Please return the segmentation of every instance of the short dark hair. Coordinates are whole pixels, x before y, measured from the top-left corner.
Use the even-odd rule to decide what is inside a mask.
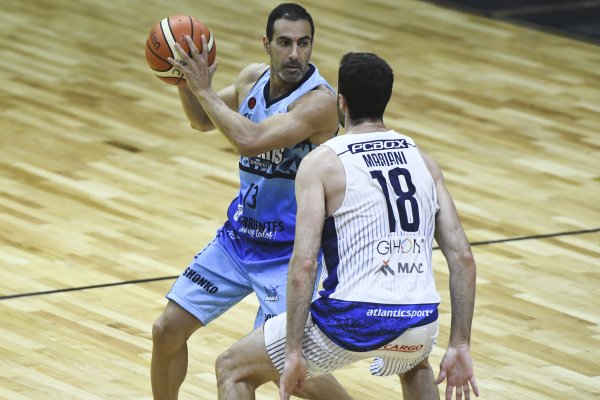
[[[338,93],[345,97],[348,109],[349,116],[352,123],[356,124],[366,120],[377,120],[382,119],[386,107],[391,97],[394,78],[392,69],[385,60],[372,53],[355,53],[351,52],[344,55],[340,62],[338,81]]]
[[[282,3],[272,10],[268,18],[266,29],[266,35],[270,43],[273,39],[274,29],[274,24],[276,20],[283,19],[291,21],[305,20],[309,22],[311,29],[311,43],[314,36],[315,29],[312,17],[306,10],[306,9],[299,5],[294,3]]]

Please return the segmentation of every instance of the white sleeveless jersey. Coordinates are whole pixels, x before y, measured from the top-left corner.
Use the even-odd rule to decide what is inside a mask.
[[[435,218],[438,208],[435,184],[413,140],[394,131],[357,134],[350,134],[334,138],[322,144],[334,150],[344,167],[346,179],[345,195],[341,208],[325,221],[322,244],[327,274],[320,296],[311,306],[311,314],[316,324],[338,345],[353,351],[366,351],[375,349],[398,336],[408,328],[427,324],[437,319],[437,306],[441,298],[436,291],[432,268],[432,250],[435,226]]]

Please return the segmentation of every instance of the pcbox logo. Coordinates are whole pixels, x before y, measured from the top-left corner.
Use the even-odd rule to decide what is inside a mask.
[[[391,140],[377,140],[359,143],[350,144],[349,149],[352,153],[352,154],[365,152],[381,150],[400,149],[404,149],[408,148],[408,144],[405,139],[395,139]]]

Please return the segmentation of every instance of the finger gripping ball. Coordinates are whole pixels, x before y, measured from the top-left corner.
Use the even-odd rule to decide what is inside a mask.
[[[175,15],[163,19],[157,23],[151,30],[147,38],[145,52],[147,62],[155,76],[164,82],[175,85],[184,85],[185,81],[182,73],[171,65],[167,60],[169,56],[179,61],[180,57],[174,46],[175,42],[179,43],[186,52],[190,55],[190,50],[185,40],[185,36],[189,35],[198,49],[202,52],[201,36],[203,33],[207,40],[208,60],[209,66],[214,62],[216,55],[216,45],[214,37],[208,27],[198,20],[191,16],[181,15]]]

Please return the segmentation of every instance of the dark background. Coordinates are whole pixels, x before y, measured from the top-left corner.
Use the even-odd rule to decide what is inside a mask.
[[[532,28],[600,45],[600,0],[426,0],[428,2],[488,17],[522,25]]]

